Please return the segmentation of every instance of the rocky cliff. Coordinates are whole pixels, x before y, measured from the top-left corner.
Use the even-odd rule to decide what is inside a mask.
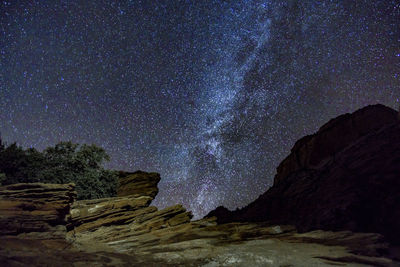
[[[397,118],[397,112],[382,105],[375,105],[366,107],[351,114],[347,114],[337,117],[321,127],[319,131],[313,135],[302,138],[294,146],[290,155],[279,165],[273,186],[256,200],[241,210],[231,212],[221,207],[212,212],[207,216],[217,216],[219,222],[244,221],[269,221],[273,223],[294,224],[300,232],[309,231],[313,229],[336,230],[348,230],[360,232],[377,232],[385,235],[387,239],[394,243],[400,243],[400,159],[400,124]]]
[[[297,141],[291,150],[291,152],[287,158],[283,160],[277,168],[277,173],[274,179],[274,184],[278,183],[290,174],[302,169],[318,169],[319,165],[323,165],[338,153],[348,146],[352,144],[365,135],[369,134],[386,125],[397,121],[397,112],[390,108],[379,104],[365,107],[350,114],[345,114],[331,120],[320,128],[315,134],[304,137]]]

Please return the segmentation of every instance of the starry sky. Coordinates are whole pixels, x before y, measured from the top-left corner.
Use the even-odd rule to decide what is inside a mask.
[[[4,141],[41,150],[58,142],[70,140],[77,143],[93,143],[105,148],[111,157],[107,167],[120,170],[134,171],[138,169],[161,173],[160,191],[153,203],[160,208],[181,203],[198,218],[221,204],[231,209],[246,205],[271,186],[277,165],[287,156],[296,139],[316,131],[327,120],[346,112],[350,112],[369,104],[381,103],[397,109],[400,97],[400,4],[399,0],[321,1],[300,0],[176,1],[122,1],[15,0],[0,2],[0,131]]]

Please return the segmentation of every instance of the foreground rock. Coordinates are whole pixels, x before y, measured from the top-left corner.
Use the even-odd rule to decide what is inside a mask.
[[[152,198],[147,196],[137,197],[128,196],[126,197],[119,197],[77,201],[73,205],[71,211],[71,222],[68,226],[68,228],[78,232],[97,229],[102,226],[125,224],[135,220],[133,219],[144,211],[140,210],[148,206],[152,200]]]
[[[158,191],[157,185],[161,176],[157,173],[149,173],[139,171],[132,173],[120,173],[120,186],[118,190],[118,197],[90,200],[84,200],[75,202],[71,211],[71,223],[68,228],[75,234],[81,233],[81,237],[86,236],[87,232],[92,237],[99,235],[105,240],[114,240],[117,238],[125,238],[120,226],[122,225],[130,232],[141,232],[178,225],[184,223],[188,223],[192,217],[191,213],[186,211],[181,205],[176,205],[159,211],[155,206],[148,207]],[[106,228],[107,236],[102,236]]]
[[[177,205],[158,211],[156,207],[150,207],[138,210],[137,214],[131,221],[124,224],[116,224],[98,228],[92,231],[76,232],[72,232],[74,240],[83,243],[90,243],[95,241],[111,248],[115,248],[117,252],[133,252],[145,246],[152,245],[156,240],[153,234],[157,232],[162,235],[170,233],[171,230],[180,225],[189,224],[192,217],[191,213],[186,211],[181,205]],[[160,235],[159,239],[163,239]]]
[[[78,234],[73,243],[59,242],[29,242],[19,239],[5,239],[0,242],[0,264],[7,266],[21,266],[25,265],[36,266],[245,266],[351,266],[398,266],[398,262],[388,257],[390,252],[387,244],[382,241],[382,236],[375,234],[357,234],[349,232],[334,232],[316,231],[300,234],[295,231],[293,227],[287,226],[270,226],[259,223],[237,223],[217,225],[211,220],[202,220],[159,229],[140,234],[135,231],[131,231],[132,236],[136,233],[137,239],[145,242],[134,242],[133,237],[105,243],[98,240],[105,240],[98,235],[99,239],[95,238],[83,239]],[[104,231],[102,236],[106,236],[109,232]],[[128,228],[120,228],[128,233]],[[382,254],[387,251],[387,255]]]
[[[396,266],[395,255],[379,234],[367,234],[347,232],[330,232],[320,231],[298,234],[293,226],[283,225],[271,225],[264,223],[234,223],[217,225],[214,218],[191,221],[191,213],[186,211],[180,204],[160,210],[147,204],[152,200],[147,196],[138,197],[136,196],[84,201],[78,201],[72,207],[70,225],[75,227],[67,233],[67,239],[53,239],[52,230],[40,239],[27,239],[27,235],[9,235],[1,237],[0,248],[0,266],[177,266],[323,266],[343,264],[347,266]],[[58,191],[51,191],[51,184],[46,191],[41,189],[35,192],[44,197],[43,202],[57,201]],[[19,194],[12,193],[15,197],[12,201],[17,203],[33,192],[28,190],[26,195],[22,190]],[[19,190],[33,185],[18,185]],[[29,210],[33,215],[41,210]],[[71,203],[74,198],[70,198],[66,203]],[[53,214],[55,209],[49,209]]]
[[[278,173],[275,179],[274,186],[252,203],[240,210],[231,212],[223,208],[219,208],[208,215],[218,217],[219,222],[240,221],[270,221],[271,223],[296,225],[297,229],[303,232],[314,229],[335,230],[349,230],[359,232],[375,232],[383,234],[391,243],[400,244],[400,125],[395,111],[381,105],[367,107],[353,113],[341,116],[327,123],[314,135],[306,137],[297,142],[293,149],[291,154],[278,168]]]
[[[28,238],[41,238],[46,239],[61,238],[65,238],[66,232],[66,226],[69,222],[70,207],[77,193],[74,190],[75,186],[71,184],[62,185],[56,184],[28,183],[30,184],[15,184],[0,187],[0,235],[21,235]]]

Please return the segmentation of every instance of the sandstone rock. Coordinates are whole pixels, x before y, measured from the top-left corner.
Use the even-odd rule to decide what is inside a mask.
[[[153,199],[158,194],[158,189],[157,185],[160,180],[160,175],[157,173],[150,173],[141,171],[137,171],[133,173],[120,172],[119,185],[117,192],[117,194],[119,197],[131,195],[134,196],[147,196]]]
[[[150,213],[144,214],[141,216],[137,216],[133,222],[132,227],[134,229],[140,230],[143,229],[157,229],[164,228],[190,222],[192,216],[191,212],[187,212],[185,208],[181,205],[175,205],[170,207]]]
[[[62,185],[56,184],[29,183],[25,184],[14,184],[0,187],[0,235],[23,235],[30,238],[47,238],[64,238],[66,233],[66,226],[69,220],[70,206],[76,196],[75,187],[73,184],[66,184]]]
[[[138,233],[174,226],[189,222],[192,217],[191,213],[186,211],[181,205],[177,205],[158,211],[156,207],[148,207],[148,206],[158,191],[157,187],[160,177],[158,173],[147,173],[139,171],[133,173],[120,173],[121,180],[120,183],[119,195],[125,195],[129,193],[131,195],[110,198],[91,200],[77,201],[73,206],[71,212],[71,223],[68,230],[72,230],[75,234],[88,231],[92,232],[108,226],[111,233],[116,228],[117,230],[113,235],[121,236],[124,232],[119,226],[124,225],[128,225],[128,231]]]
[[[80,249],[89,247],[92,249],[97,247],[93,244],[103,244],[107,246],[97,248],[99,253],[110,249],[116,253],[135,256],[136,260],[147,266],[158,261],[159,266],[316,266],[336,265],[357,266],[361,265],[384,266],[395,266],[396,262],[381,253],[388,249],[388,244],[384,242],[379,234],[369,234],[345,232],[334,232],[316,231],[299,234],[294,231],[294,227],[286,225],[270,225],[263,223],[233,223],[216,225],[213,219],[203,219],[174,226],[143,231],[134,230],[126,225],[111,227],[102,227],[94,232],[81,233],[77,235],[74,244],[78,245]]]
[[[201,221],[188,223],[173,227],[166,233],[164,228],[144,235],[139,239],[148,243],[119,240],[107,246],[95,239],[91,239],[84,243],[78,238],[72,243],[68,243],[63,240],[30,240],[14,238],[2,238],[0,244],[0,266],[6,266],[261,266],[388,266],[398,266],[398,262],[381,254],[388,249],[387,244],[383,243],[379,235],[344,232],[335,232],[315,231],[308,233],[298,234],[290,227],[281,225],[269,226],[258,223],[235,223],[223,225],[216,225],[206,219]],[[108,236],[108,232],[103,232],[104,236]],[[109,229],[108,226],[100,229]]]
[[[375,232],[383,234],[389,241],[395,244],[400,244],[400,165],[400,124],[395,120],[396,112],[380,105],[366,107],[350,115],[340,116],[322,127],[315,135],[304,138],[297,142],[290,156],[280,165],[274,186],[252,203],[240,210],[232,212],[222,211],[214,212],[209,215],[218,215],[218,222],[241,221],[266,221],[279,224],[293,224],[302,232],[314,229],[335,230],[349,230],[357,232]]]
[[[129,219],[124,220],[122,224],[113,222],[106,224],[97,224],[96,227],[85,227],[85,224],[81,225],[86,228],[79,227],[74,231],[75,236],[82,240],[95,240],[104,243],[116,242],[119,246],[121,242],[130,243],[129,247],[137,247],[139,243],[142,244],[148,243],[148,235],[146,234],[162,229],[161,235],[164,233],[169,233],[173,227],[181,225],[189,224],[193,215],[180,205],[176,205],[160,210],[155,207],[142,208],[130,213]]]
[[[102,226],[117,225],[127,223],[131,221],[143,212],[141,209],[148,207],[153,198],[146,196],[137,197],[131,196],[127,196],[125,197],[103,198],[104,199],[84,200],[75,202],[72,207],[71,212],[71,223],[68,228],[77,232],[89,230],[94,230]],[[148,212],[148,209],[144,210]]]

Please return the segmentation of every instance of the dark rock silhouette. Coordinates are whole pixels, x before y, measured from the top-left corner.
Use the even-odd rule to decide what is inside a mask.
[[[377,232],[383,234],[390,242],[400,244],[400,124],[397,119],[397,111],[381,105],[368,106],[353,113],[340,116],[330,121],[322,127],[316,134],[305,137],[296,142],[291,153],[278,167],[273,186],[256,200],[242,209],[230,212],[221,207],[209,213],[206,217],[216,216],[219,223],[238,221],[244,222],[265,221],[280,224],[293,224],[302,232],[318,229],[329,230],[349,230],[357,232]]]
[[[354,142],[361,137],[388,124],[395,122],[397,114],[395,110],[379,104],[365,107],[350,114],[345,114],[331,120],[320,128],[317,133],[304,137],[297,141],[291,150],[291,154],[281,162],[277,169],[277,173],[274,179],[274,184],[279,183],[279,181],[296,171],[302,169],[313,169],[324,164],[328,160],[332,158],[335,154]]]

